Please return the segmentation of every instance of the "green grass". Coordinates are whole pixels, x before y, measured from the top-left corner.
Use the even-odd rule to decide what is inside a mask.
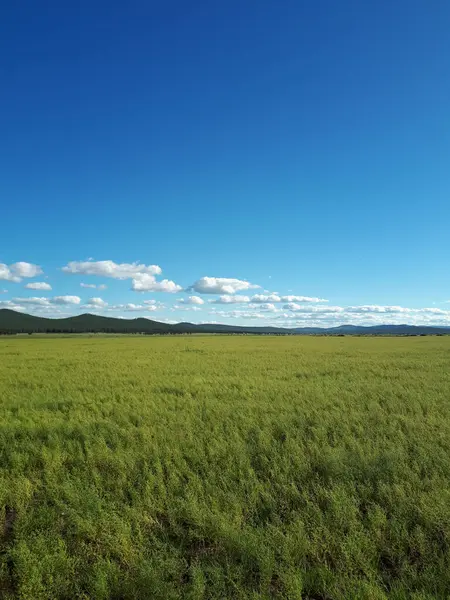
[[[450,338],[381,338],[217,337],[163,337],[0,339],[0,598],[43,599],[242,599],[277,598],[320,600],[425,600],[450,598]]]

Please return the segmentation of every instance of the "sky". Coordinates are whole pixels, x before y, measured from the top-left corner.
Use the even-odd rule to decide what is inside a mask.
[[[319,0],[315,3],[301,0],[179,0],[47,2],[26,1],[3,3],[0,12],[0,307],[53,317],[90,312],[128,318],[143,316],[157,320],[291,326],[394,323],[450,324],[450,3],[446,0]]]

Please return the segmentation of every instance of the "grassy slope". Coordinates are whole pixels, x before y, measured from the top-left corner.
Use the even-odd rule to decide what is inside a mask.
[[[169,599],[185,598],[396,599],[448,598],[450,593],[450,402],[450,338],[365,339],[361,338],[306,338],[196,337],[192,338],[0,339],[0,515],[5,525],[0,548],[0,598],[34,599],[112,598]]]

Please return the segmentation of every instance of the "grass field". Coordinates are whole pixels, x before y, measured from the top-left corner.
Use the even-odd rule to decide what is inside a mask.
[[[0,338],[0,581],[0,598],[45,599],[238,599],[277,598],[321,600],[450,599],[450,338],[204,337],[41,338]]]

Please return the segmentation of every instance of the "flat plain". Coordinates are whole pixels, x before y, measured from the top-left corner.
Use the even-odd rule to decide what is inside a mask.
[[[393,338],[228,336],[33,337],[0,338],[0,599],[201,599],[426,600],[450,598],[450,337]]]

